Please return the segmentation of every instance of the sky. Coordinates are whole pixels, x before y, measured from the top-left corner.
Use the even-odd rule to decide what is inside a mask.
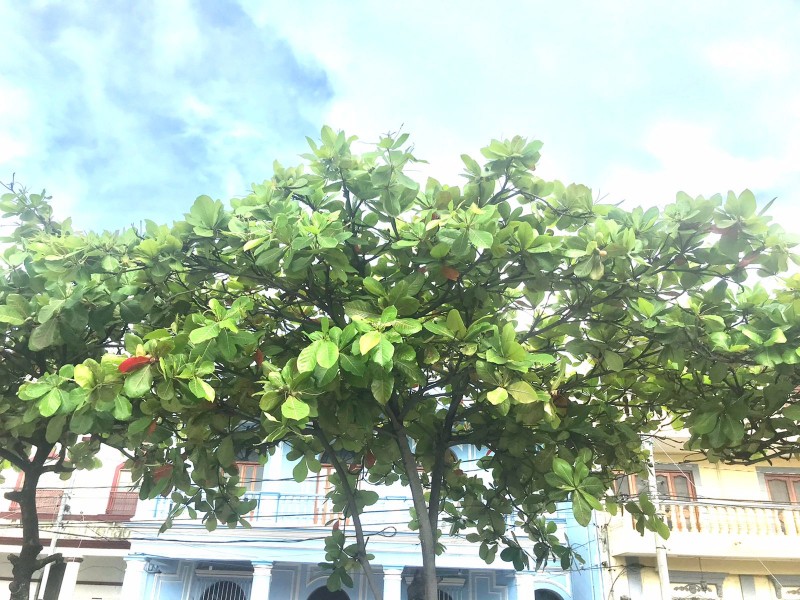
[[[271,177],[273,159],[292,166],[324,123],[358,137],[367,145],[385,131],[410,131],[417,156],[430,162],[415,173],[458,186],[462,152],[474,155],[492,139],[519,135],[544,141],[539,176],[586,184],[607,201],[646,206],[666,204],[681,190],[693,195],[752,189],[762,204],[777,197],[771,213],[788,229],[800,234],[800,3],[789,0],[752,1],[474,2],[469,0],[432,2],[207,0],[69,2],[0,0],[0,22],[4,22],[4,41],[0,48],[0,182],[15,180],[33,190],[47,188],[57,213],[85,229],[120,228],[149,218],[164,223],[180,218],[200,193],[223,199],[246,194],[251,184]]]

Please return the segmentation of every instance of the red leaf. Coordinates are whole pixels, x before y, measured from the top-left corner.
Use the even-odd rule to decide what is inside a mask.
[[[449,280],[453,281],[457,281],[460,276],[460,272],[454,268],[450,266],[441,266],[441,272],[444,277]]]
[[[366,454],[365,459],[365,463],[367,467],[367,468],[371,468],[375,465],[376,461],[376,458],[373,452],[369,451]]]
[[[339,531],[340,529],[340,523],[338,519],[334,522],[333,529],[333,531]]]
[[[256,349],[255,355],[254,358],[256,364],[259,369],[262,365],[264,360],[264,355],[261,349]]]
[[[153,479],[156,483],[165,478],[171,477],[173,469],[173,465],[162,465],[153,470]]]
[[[154,419],[148,427],[147,432],[148,436],[152,435],[155,431],[157,427],[157,421],[155,420]]]
[[[151,364],[152,360],[150,356],[136,356],[128,358],[121,363],[118,368],[121,373],[128,373],[137,370],[146,365]]]

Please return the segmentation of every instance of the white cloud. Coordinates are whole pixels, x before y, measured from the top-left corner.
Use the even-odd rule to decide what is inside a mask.
[[[719,41],[709,45],[706,50],[706,59],[712,67],[725,71],[725,76],[745,79],[764,77],[787,76],[793,69],[793,61],[786,46],[777,40],[760,37],[755,38]]]
[[[244,0],[252,17],[263,26],[275,27],[301,56],[326,66],[335,91],[325,122],[368,140],[403,123],[416,145],[418,155],[432,163],[418,170],[458,184],[462,151],[473,155],[491,138],[520,134],[545,141],[540,172],[545,177],[581,181],[610,196],[646,204],[671,202],[677,190],[703,195],[747,188],[780,195],[779,210],[789,210],[787,200],[800,185],[796,165],[800,159],[800,104],[800,51],[796,36],[800,6],[778,2],[767,8],[744,2],[658,5],[578,3],[570,6],[497,2],[491,6],[475,2],[406,3],[390,7],[360,2],[334,5],[293,1],[266,4]],[[752,33],[756,31],[770,31],[769,37]]]
[[[328,96],[327,81],[318,68],[300,66],[286,45],[256,28],[235,6],[206,2],[158,2],[154,0],[122,6],[40,2],[34,6],[0,4],[0,19],[9,27],[0,54],[0,162],[0,181],[13,172],[30,187],[45,185],[53,192],[56,211],[63,216],[73,211],[78,227],[117,227],[146,218],[168,220],[179,216],[197,195],[204,193],[219,197],[234,189],[237,195],[247,189],[244,183],[268,177],[272,158],[297,154],[310,120],[315,123]]]

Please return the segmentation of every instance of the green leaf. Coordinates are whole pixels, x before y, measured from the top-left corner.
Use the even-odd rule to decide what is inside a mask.
[[[387,294],[382,284],[376,279],[372,277],[364,277],[363,282],[364,288],[371,294],[378,297],[383,297]]]
[[[531,385],[525,381],[521,380],[514,382],[508,386],[508,391],[513,398],[519,403],[524,404],[535,402],[539,399],[538,395]]]
[[[53,388],[45,395],[41,399],[38,405],[40,414],[44,417],[49,417],[55,414],[62,405],[64,397],[61,390],[57,388]]]
[[[535,364],[543,365],[547,365],[556,362],[557,358],[554,356],[547,354],[538,353],[534,353],[529,355],[530,360]]]
[[[394,384],[394,378],[390,375],[383,377],[375,378],[371,384],[370,388],[374,397],[381,405],[385,405],[391,397]]]
[[[293,469],[292,473],[294,481],[297,483],[302,483],[307,478],[308,474],[308,467],[306,459],[300,459]]]
[[[491,233],[485,231],[470,229],[468,232],[469,241],[478,249],[484,249],[491,248],[493,241],[493,237]]]
[[[665,540],[669,538],[671,533],[668,526],[660,518],[656,518],[652,521],[652,525],[655,532]]]
[[[590,524],[592,511],[590,506],[579,492],[572,492],[572,502],[573,514],[578,524],[585,527]]]
[[[54,385],[48,381],[42,381],[38,382],[35,382],[23,384],[20,388],[18,393],[18,397],[23,400],[33,400],[41,397],[53,389]]]
[[[192,343],[196,345],[217,337],[220,331],[220,327],[218,323],[212,323],[212,324],[197,328],[191,331],[189,335],[189,338]]]
[[[328,340],[324,340],[319,343],[316,353],[316,363],[324,369],[328,369],[336,365],[339,357],[339,349],[335,343]]]
[[[235,460],[235,453],[233,439],[231,436],[226,436],[220,443],[216,453],[217,459],[222,466],[229,466],[233,464]]]
[[[378,364],[386,368],[388,368],[391,364],[392,358],[394,354],[394,347],[385,336],[381,335],[375,352],[372,359]]]
[[[456,337],[461,338],[465,336],[467,330],[459,311],[453,309],[448,312],[446,321],[447,327]]]
[[[126,395],[130,398],[138,398],[143,396],[150,391],[153,380],[152,366],[146,366],[126,376],[123,388]]]
[[[382,313],[380,319],[381,324],[388,324],[392,322],[397,318],[398,312],[396,306],[388,306]]]
[[[365,355],[381,341],[381,332],[372,330],[361,336],[359,340],[359,349],[362,355]]]
[[[213,387],[201,378],[197,377],[193,377],[189,382],[188,386],[192,394],[193,394],[198,398],[207,400],[210,402],[214,401],[215,397],[215,391]]]
[[[74,373],[73,377],[76,383],[81,387],[89,390],[95,386],[96,382],[94,374],[90,368],[82,363],[74,366]]]
[[[603,359],[606,365],[611,371],[618,372],[624,369],[624,361],[620,355],[612,351],[607,350],[603,352]]]
[[[690,426],[693,432],[699,435],[704,435],[709,433],[714,430],[719,420],[719,415],[716,413],[707,412],[703,413],[695,413],[694,417]]]
[[[422,326],[419,321],[412,319],[401,319],[394,322],[392,326],[393,329],[402,335],[407,336],[415,334],[422,330]]]
[[[17,307],[6,305],[0,305],[0,322],[4,322],[14,326],[22,325],[28,317]]]
[[[58,338],[58,319],[52,319],[38,326],[33,330],[29,339],[29,349],[33,351],[40,351],[54,344]]]
[[[308,417],[310,413],[310,409],[309,405],[294,396],[289,396],[281,406],[281,413],[284,418],[292,420],[299,421]]]
[[[424,328],[430,332],[436,335],[442,336],[446,338],[451,339],[454,337],[452,332],[445,326],[438,322],[432,321],[426,321],[423,325]]]
[[[566,461],[558,457],[554,457],[552,465],[552,471],[557,477],[569,485],[573,485],[573,470],[571,465]]]
[[[48,421],[45,434],[45,437],[48,443],[53,444],[58,441],[64,431],[67,415],[56,415]]]
[[[366,371],[366,367],[363,362],[349,355],[344,354],[340,354],[339,359],[339,364],[343,370],[358,376],[363,376]]]
[[[317,341],[303,349],[298,356],[297,361],[297,367],[300,372],[312,372],[315,368],[318,360],[317,356],[318,348],[320,342]]]
[[[487,399],[491,404],[496,405],[502,404],[508,397],[508,392],[504,387],[499,387],[495,389],[487,392]]]
[[[764,343],[763,339],[760,334],[753,329],[747,326],[743,326],[739,329],[744,335],[757,344],[762,344]]]
[[[114,400],[114,404],[113,415],[117,420],[124,421],[128,420],[132,414],[132,406],[129,400],[125,396],[117,395]]]
[[[782,412],[783,412],[784,417],[797,421],[800,421],[800,404],[794,404],[784,408]]]

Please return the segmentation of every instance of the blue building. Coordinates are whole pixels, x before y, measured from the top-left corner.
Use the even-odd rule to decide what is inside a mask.
[[[135,518],[130,522],[130,547],[121,597],[149,600],[365,600],[373,598],[363,574],[354,573],[354,587],[333,594],[326,589],[327,572],[317,565],[325,560],[324,539],[330,532],[330,522],[337,518],[325,496],[330,489],[326,469],[298,485],[292,478],[292,464],[275,456],[264,466],[241,462],[240,471],[249,488],[248,494],[259,502],[249,518],[253,528],[218,529],[210,534],[199,520],[178,519],[170,530],[159,536],[157,532],[169,509],[169,499],[141,502]],[[461,538],[444,538],[447,551],[437,559],[441,600],[585,600],[603,597],[595,526],[584,528],[575,524],[568,506],[552,517],[559,525],[559,535],[566,535],[587,563],[567,573],[555,563],[538,572],[515,572],[510,564],[498,559],[489,566],[478,555],[478,547]],[[377,489],[383,496],[361,516],[369,540],[368,551],[376,556],[372,563],[382,582],[384,600],[407,600],[407,588],[421,564],[417,533],[408,529],[410,492],[399,485]],[[340,528],[348,534],[349,524],[340,520]],[[463,459],[474,459],[467,450]]]

